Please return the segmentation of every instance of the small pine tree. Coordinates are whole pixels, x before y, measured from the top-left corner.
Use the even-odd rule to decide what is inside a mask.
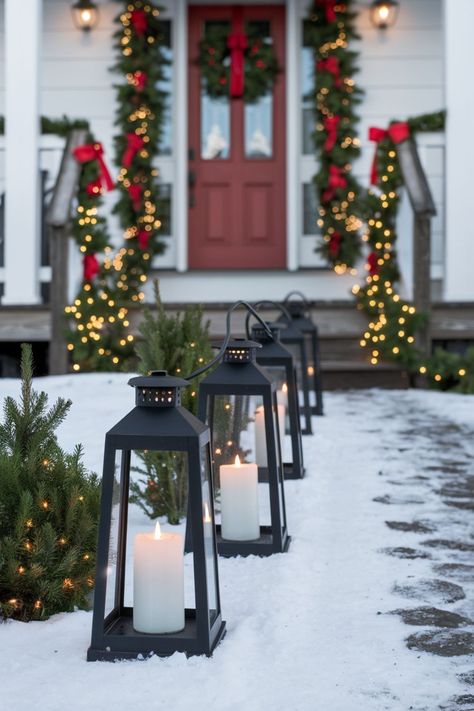
[[[155,282],[156,317],[149,309],[145,311],[140,330],[143,340],[137,344],[136,351],[140,361],[139,366],[140,372],[146,374],[153,370],[162,369],[167,370],[170,375],[179,376],[189,375],[211,359],[213,354],[209,338],[209,322],[203,324],[203,308],[197,305],[187,306],[182,313],[171,316],[167,314],[161,300],[158,284]],[[148,452],[138,453],[142,465],[134,469],[145,477],[139,482],[131,482],[131,500],[138,504],[151,518],[166,515],[170,524],[178,524],[186,512],[187,496],[187,479],[186,460],[183,454],[176,452]],[[189,387],[182,392],[182,405],[196,415],[198,386],[203,376],[193,380]]]
[[[8,396],[4,403],[4,420],[0,424],[0,617],[24,620],[45,619],[53,614],[72,610],[76,607],[87,608],[89,594],[93,585],[99,500],[99,484],[96,476],[87,474],[81,461],[82,449],[78,445],[72,454],[67,454],[59,447],[55,431],[67,415],[72,402],[60,398],[49,410],[47,394],[32,390],[33,363],[31,346],[23,344],[21,366],[22,382],[20,402]]]

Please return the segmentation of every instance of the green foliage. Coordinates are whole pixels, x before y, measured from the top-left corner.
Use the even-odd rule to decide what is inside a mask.
[[[267,39],[260,36],[255,26],[251,23],[246,23],[244,31],[247,37],[247,47],[244,51],[244,102],[249,103],[254,103],[271,91],[274,85],[280,69],[271,42]],[[204,36],[200,43],[200,51],[198,61],[202,77],[205,83],[207,94],[214,99],[229,97],[231,58],[231,53],[227,43],[231,27],[217,25],[207,28]]]
[[[359,231],[360,225],[360,199],[361,187],[351,172],[352,164],[360,155],[360,142],[357,136],[357,126],[359,119],[355,108],[361,101],[363,93],[356,85],[353,78],[357,72],[358,52],[348,49],[350,42],[358,38],[355,29],[356,13],[351,10],[352,0],[336,5],[336,21],[331,21],[326,12],[324,3],[313,3],[304,28],[304,46],[313,48],[314,68],[314,91],[311,96],[315,120],[313,137],[320,168],[314,179],[319,211],[318,227],[322,231],[323,239],[317,249],[338,272],[354,265],[360,253]],[[327,120],[336,120],[337,126],[333,135],[334,140],[328,143],[332,132],[328,129]]]
[[[160,225],[158,173],[154,165],[159,149],[168,95],[160,88],[168,62],[164,49],[164,28],[160,16],[160,8],[152,3],[139,0],[128,0],[116,20],[119,28],[115,34],[116,63],[111,69],[121,77],[116,85],[117,99],[116,125],[118,130],[115,140],[116,163],[121,166],[118,182],[120,196],[114,208],[127,240],[127,248],[122,251],[117,278],[117,286],[123,300],[139,302],[143,299],[142,288],[152,265],[152,257],[163,252],[166,244],[159,238]],[[130,136],[144,140],[143,146],[134,153],[129,166],[123,165]],[[143,32],[138,31],[133,21],[134,13],[143,13],[145,24]],[[141,191],[140,197],[134,200],[129,191],[131,187]]]
[[[55,613],[72,610],[76,607],[87,608],[94,575],[99,497],[99,485],[96,477],[87,474],[81,461],[82,451],[78,445],[71,455],[59,448],[55,432],[68,413],[71,403],[61,398],[49,409],[47,395],[32,390],[32,347],[23,345],[22,350],[22,385],[20,402],[8,397],[4,401],[4,418],[0,426],[0,615],[4,618],[14,618],[22,620],[45,619]]]
[[[452,353],[441,348],[437,348],[432,356],[425,365],[421,367],[421,371],[427,375],[431,387],[435,389],[439,389],[443,391],[450,390],[457,392],[468,394],[474,394],[474,348],[470,347],[464,354]]]
[[[167,314],[160,297],[158,286],[155,282],[156,315],[146,308],[140,330],[143,340],[137,344],[136,351],[139,358],[139,369],[141,373],[146,374],[153,370],[162,369],[173,375],[180,377],[190,374],[212,359],[212,350],[209,340],[209,322],[203,324],[203,308],[196,305],[186,307],[183,312],[172,315]],[[139,483],[135,482],[131,484],[132,498],[151,518],[166,515],[170,523],[177,524],[186,511],[187,491],[187,473],[185,457],[178,452],[145,452],[139,454],[141,465],[135,469],[143,477]],[[193,380],[192,384],[182,392],[182,405],[197,415],[197,391],[202,376]]]

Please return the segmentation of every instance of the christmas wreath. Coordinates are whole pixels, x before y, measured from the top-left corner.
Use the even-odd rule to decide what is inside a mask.
[[[280,70],[274,51],[271,40],[260,36],[247,25],[245,32],[229,31],[223,27],[209,27],[200,43],[200,50],[198,62],[208,95],[212,98],[232,97],[237,98],[243,97],[246,103],[254,103],[271,91]]]

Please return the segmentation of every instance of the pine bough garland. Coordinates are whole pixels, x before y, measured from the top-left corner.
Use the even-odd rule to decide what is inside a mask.
[[[335,269],[337,273],[343,273],[347,267],[353,267],[360,253],[359,231],[361,226],[359,207],[360,185],[352,174],[352,163],[360,154],[360,141],[355,130],[359,119],[354,109],[361,101],[362,91],[355,85],[354,76],[358,70],[357,65],[358,53],[349,49],[349,43],[357,37],[354,27],[356,13],[351,9],[352,1],[316,0],[305,25],[305,46],[313,47],[315,87],[312,97],[316,122],[313,136],[320,168],[314,180],[320,206],[318,224],[324,238],[317,249]]]

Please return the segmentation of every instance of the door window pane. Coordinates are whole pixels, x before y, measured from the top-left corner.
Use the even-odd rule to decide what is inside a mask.
[[[313,183],[303,183],[303,220],[304,236],[313,236],[319,234],[320,231],[317,225],[318,211],[318,207],[316,197],[316,190]]]
[[[273,133],[272,129],[273,105],[273,96],[270,94],[263,97],[253,104],[245,104],[245,154],[247,158],[271,158],[273,151]]]
[[[315,147],[313,137],[315,119],[312,98],[314,90],[315,67],[314,50],[309,44],[306,31],[307,23],[303,23],[303,45],[301,49],[301,62],[300,60],[301,73],[300,77],[302,92],[302,134],[303,138],[302,142],[303,154],[308,155],[314,154]]]
[[[208,94],[204,80],[201,87],[201,157],[205,160],[225,159],[229,157],[230,151],[230,101],[228,97],[211,98]],[[216,37],[227,36],[231,30],[230,22],[223,21],[207,21],[205,25],[206,36],[210,37],[215,32]]]

